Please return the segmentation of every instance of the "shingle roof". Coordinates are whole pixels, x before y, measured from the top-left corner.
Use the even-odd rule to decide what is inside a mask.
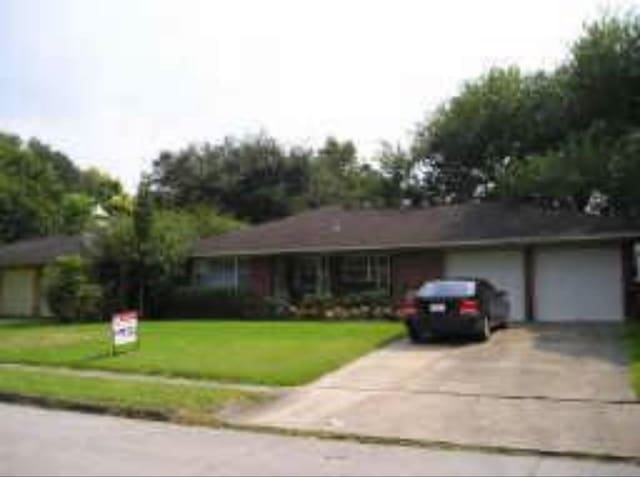
[[[327,207],[314,210],[280,220],[201,240],[195,244],[192,256],[264,254],[370,249],[437,247],[491,244],[515,242],[546,242],[566,240],[591,240],[607,238],[640,237],[640,223],[619,219],[590,216],[569,212],[547,211],[526,205],[506,203],[470,203],[460,205],[398,209],[347,209],[339,207]]]
[[[39,265],[43,265],[49,263],[59,256],[85,253],[85,249],[82,236],[69,236],[58,235],[24,240],[5,245],[0,247],[0,267],[28,266]]]

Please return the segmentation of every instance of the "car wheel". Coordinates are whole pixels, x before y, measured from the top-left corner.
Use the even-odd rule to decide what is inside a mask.
[[[423,326],[422,326],[415,320],[408,320],[406,323],[407,328],[409,337],[412,342],[417,344],[426,343],[428,340],[428,336]]]
[[[484,317],[483,319],[482,326],[482,330],[480,336],[480,340],[482,341],[486,341],[490,338],[491,334],[491,328],[490,321],[488,317]]]

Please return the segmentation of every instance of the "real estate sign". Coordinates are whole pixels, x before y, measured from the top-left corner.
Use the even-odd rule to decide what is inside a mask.
[[[138,311],[125,311],[114,315],[113,314],[111,326],[112,327],[113,345],[114,347],[132,343],[139,343],[138,330]]]

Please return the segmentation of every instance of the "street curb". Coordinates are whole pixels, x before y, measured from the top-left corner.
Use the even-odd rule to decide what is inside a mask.
[[[24,405],[31,405],[48,409],[68,410],[92,414],[107,415],[165,422],[174,422],[172,414],[160,411],[140,408],[133,408],[115,405],[96,404],[76,401],[65,399],[47,397],[0,391],[0,402]]]
[[[577,459],[604,462],[616,462],[640,465],[640,456],[627,456],[582,452],[560,451],[547,451],[538,449],[460,444],[443,441],[436,441],[378,436],[373,436],[327,431],[320,431],[242,424],[213,418],[208,422],[196,421],[182,418],[174,413],[155,410],[79,402],[71,400],[6,392],[0,392],[0,402],[37,406],[42,408],[74,411],[91,414],[104,415],[192,426],[231,430],[283,436],[314,438],[318,439],[357,442],[363,444],[392,445],[398,446],[449,451],[469,451],[516,456],[533,456]]]
[[[242,431],[300,437],[310,437],[327,440],[336,440],[353,441],[365,444],[394,445],[408,447],[454,451],[467,451],[517,456],[532,456],[562,458],[568,458],[604,462],[616,462],[640,465],[640,456],[631,456],[593,453],[576,451],[552,451],[529,448],[525,448],[484,445],[462,444],[444,441],[415,439],[345,433],[330,431],[319,431],[232,423],[224,423],[223,427]]]

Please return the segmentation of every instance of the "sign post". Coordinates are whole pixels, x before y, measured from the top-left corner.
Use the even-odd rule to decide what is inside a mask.
[[[112,345],[112,355],[116,354],[117,347],[132,343],[136,343],[136,349],[140,347],[140,342],[138,332],[138,324],[139,320],[137,311],[125,311],[114,315],[113,315],[111,323]]]

